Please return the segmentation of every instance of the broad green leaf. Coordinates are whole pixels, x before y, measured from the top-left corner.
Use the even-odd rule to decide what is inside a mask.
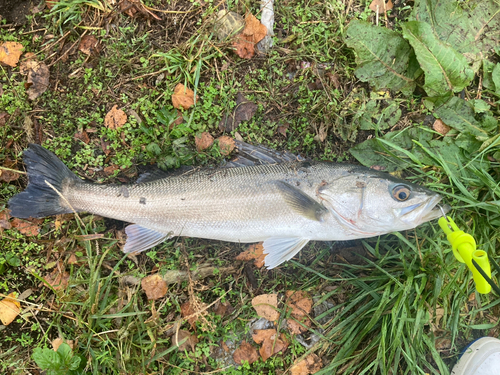
[[[483,124],[474,118],[474,110],[466,101],[457,97],[452,97],[450,100],[435,110],[435,114],[447,125],[461,132],[473,135],[479,140],[486,140],[488,137],[488,131],[484,129]]]
[[[491,77],[495,87],[495,92],[498,94],[500,94],[500,63],[497,63],[494,67],[492,71]]]
[[[409,42],[415,50],[416,57],[425,74],[425,83],[424,88],[429,96],[441,96],[451,91],[458,92],[465,88],[472,81],[474,74],[472,70],[469,66],[465,57],[449,45],[439,40],[434,33],[430,25],[424,22],[410,21],[403,25],[403,35]]]
[[[412,68],[412,75],[408,72],[409,68],[409,61],[413,51],[407,42],[396,32],[383,27],[375,26],[367,22],[356,20],[352,20],[348,28],[346,43],[349,47],[353,48],[356,54],[356,62],[358,67],[355,72],[356,76],[363,82],[368,82],[377,89],[388,88],[395,92],[400,91],[406,95],[410,95],[414,92],[415,84],[414,79],[415,67]]]
[[[66,343],[62,343],[59,347],[57,351],[57,352],[61,359],[61,361],[64,365],[68,365],[70,362],[72,355],[72,350],[70,346]]]
[[[416,0],[410,20],[416,20],[430,24],[433,32],[440,40],[447,43],[460,53],[464,55],[470,65],[472,64],[473,71],[477,72],[481,65],[481,61],[490,54],[498,44],[498,31],[500,27],[500,3],[494,0],[443,1],[439,0]]]
[[[483,80],[482,83],[483,87],[487,89],[495,90],[495,85],[492,78],[492,72],[496,65],[492,62],[488,60],[484,59],[483,58],[482,65]]]
[[[58,369],[61,364],[61,360],[59,354],[54,351],[50,349],[46,348],[43,349],[39,348],[35,348],[32,355],[33,359],[40,368],[44,370],[54,369]]]

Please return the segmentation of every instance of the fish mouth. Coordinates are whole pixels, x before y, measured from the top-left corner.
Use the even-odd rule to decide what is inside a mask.
[[[403,220],[408,222],[412,222],[417,225],[432,220],[436,219],[442,216],[444,211],[446,213],[452,208],[448,205],[440,206],[438,204],[442,199],[441,195],[436,194],[429,198],[426,202],[406,207],[402,209],[400,213]]]

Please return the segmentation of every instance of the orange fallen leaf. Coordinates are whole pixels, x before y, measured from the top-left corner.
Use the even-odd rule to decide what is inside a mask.
[[[78,49],[82,52],[87,55],[98,54],[100,51],[100,45],[98,41],[95,36],[91,35],[84,35],[81,40]]]
[[[54,351],[57,351],[61,344],[64,343],[68,344],[72,350],[73,348],[74,350],[74,345],[75,345],[73,340],[66,340],[62,338],[59,337],[59,338],[54,339],[51,343]]]
[[[254,265],[258,268],[264,267],[265,262],[265,258],[268,254],[263,254],[264,249],[263,244],[261,241],[261,243],[250,245],[247,250],[239,254],[235,259],[242,261],[247,261],[254,260]]]
[[[228,136],[222,136],[218,138],[217,139],[218,143],[221,154],[226,156],[228,155],[234,150],[235,146],[235,140],[232,138]]]
[[[322,362],[320,358],[316,354],[312,353],[304,359],[291,367],[290,372],[291,370],[291,375],[306,375],[313,374],[319,371],[322,367]]]
[[[301,291],[287,291],[286,294],[287,299],[286,304],[289,309],[291,309],[291,318],[287,320],[288,330],[293,334],[300,334],[306,331],[307,327],[311,327],[311,321],[308,316],[312,309],[313,302],[311,298],[305,292]]]
[[[264,340],[268,339],[273,336],[277,333],[276,329],[254,329],[252,333],[252,338],[256,344],[262,344]]]
[[[250,364],[258,360],[259,356],[255,348],[250,344],[243,340],[239,348],[234,351],[233,356],[234,361],[239,365],[241,365],[243,361],[247,361]]]
[[[279,313],[277,310],[278,303],[277,294],[263,294],[258,296],[257,296],[252,299],[252,305],[255,310],[259,316],[273,322],[277,321],[279,317]]]
[[[7,66],[15,67],[17,64],[21,55],[23,48],[22,44],[17,42],[5,42],[0,45],[0,63],[4,65],[9,65]]]
[[[189,301],[187,301],[180,306],[181,310],[181,314],[183,318],[185,318],[189,317],[187,320],[190,325],[192,329],[195,329],[195,324],[197,320],[197,316],[193,314],[195,314],[195,312],[192,307]]]
[[[174,88],[174,92],[172,96],[172,103],[174,107],[178,109],[182,107],[184,109],[188,109],[194,105],[194,91],[184,86],[184,85],[180,83]]]
[[[49,10],[53,8],[53,6],[55,6],[59,0],[46,0],[45,3],[45,4]]]
[[[26,219],[13,218],[11,222],[12,227],[16,228],[20,233],[25,235],[28,236],[34,236],[38,235],[40,231],[40,227],[39,226],[43,221],[43,219],[34,219],[24,220]]]
[[[250,13],[247,13],[245,17],[245,27],[241,33],[237,35],[233,44],[236,50],[236,53],[242,58],[250,59],[254,56],[255,52],[255,45],[263,39],[267,34],[267,28],[254,16]]]
[[[112,175],[115,171],[120,169],[121,168],[117,165],[116,164],[108,166],[103,169],[104,173],[108,176]]]
[[[391,9],[393,9],[393,4],[391,0],[388,0],[387,3],[383,0],[373,0],[369,7],[372,11],[381,13]]]
[[[208,132],[204,132],[199,135],[195,136],[195,141],[196,147],[198,151],[202,151],[211,147],[214,141],[214,138]]]
[[[434,123],[433,124],[433,128],[434,130],[442,135],[446,135],[451,129],[451,127],[450,127],[444,123],[441,119],[436,119]]]
[[[10,217],[9,210],[5,209],[1,211],[0,212],[0,228],[5,229],[11,229],[12,226],[10,222],[9,223]]]
[[[112,109],[107,113],[105,117],[104,124],[107,128],[112,129],[116,129],[122,127],[127,121],[127,116],[125,112],[123,110],[119,109],[117,105],[114,105]]]
[[[43,279],[44,279],[46,283],[50,285],[54,290],[63,290],[67,288],[69,281],[69,277],[70,277],[69,273],[65,271],[61,271],[60,267],[55,267],[51,273],[46,275]]]
[[[141,281],[141,287],[145,292],[148,300],[156,300],[161,298],[165,296],[168,290],[166,282],[162,278],[159,274],[155,274],[148,276],[144,277]]]
[[[84,130],[80,131],[82,132],[77,132],[74,134],[74,138],[80,140],[86,144],[89,144],[90,140],[88,133]]]
[[[271,356],[280,352],[284,352],[287,348],[289,344],[283,333],[279,335],[275,334],[263,340],[261,348],[260,347],[259,351],[263,361],[265,361]]]
[[[178,330],[173,336],[172,340],[173,346],[177,346],[180,351],[185,351],[183,350],[191,349],[193,352],[195,349],[195,347],[198,342],[196,335],[190,333],[189,331],[185,330]],[[183,340],[186,339],[185,343]]]
[[[0,300],[0,320],[2,324],[6,326],[12,323],[19,314],[20,312],[20,302],[16,301],[17,293],[14,292],[9,294],[6,298]]]

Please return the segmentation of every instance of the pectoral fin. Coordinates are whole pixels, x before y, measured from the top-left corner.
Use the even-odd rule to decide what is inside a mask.
[[[124,247],[122,251],[125,253],[137,253],[142,252],[162,242],[169,237],[169,234],[162,233],[151,229],[140,226],[136,224],[126,226],[125,231],[127,235],[127,239]]]
[[[328,211],[326,208],[309,196],[300,190],[287,183],[282,181],[278,181],[277,184],[279,190],[287,205],[299,214],[312,220],[323,221],[323,217]]]
[[[309,239],[302,238],[298,237],[287,238],[277,237],[271,237],[263,242],[264,254],[268,254],[265,258],[265,266],[269,269],[275,268],[282,263],[294,257],[309,241]]]

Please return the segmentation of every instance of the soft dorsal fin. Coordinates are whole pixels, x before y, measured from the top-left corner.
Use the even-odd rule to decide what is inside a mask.
[[[276,184],[282,196],[289,207],[299,214],[309,219],[319,221],[323,221],[323,217],[328,211],[325,207],[300,190],[285,182],[281,181],[277,181]]]
[[[161,233],[151,229],[147,228],[141,226],[136,224],[133,224],[126,227],[125,231],[127,235],[127,239],[124,247],[122,251],[125,253],[137,253],[142,252],[149,249],[154,246],[162,242],[170,236],[170,234]]]
[[[309,241],[309,239],[297,237],[288,238],[276,237],[271,237],[263,242],[264,254],[267,254],[265,258],[265,266],[269,269],[275,268],[282,263],[294,257]]]

